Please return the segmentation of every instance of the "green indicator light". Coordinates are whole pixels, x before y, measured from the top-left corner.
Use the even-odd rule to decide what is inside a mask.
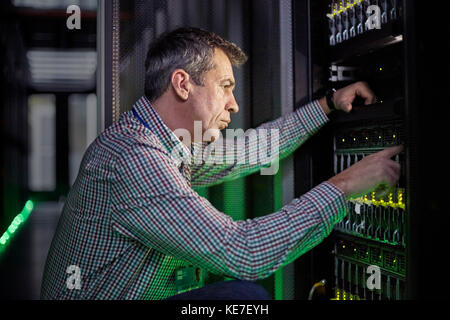
[[[33,202],[30,200],[28,200],[25,205],[25,207],[28,211],[32,211],[34,207],[34,206]]]
[[[11,237],[18,229],[23,222],[28,218],[32,211],[34,207],[34,203],[30,200],[28,200],[25,205],[22,211],[14,218],[9,226],[0,239],[0,254],[2,249],[6,246]]]

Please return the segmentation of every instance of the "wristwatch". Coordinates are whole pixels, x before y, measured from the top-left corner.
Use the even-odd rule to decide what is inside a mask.
[[[337,110],[335,105],[333,101],[333,96],[336,91],[336,89],[332,88],[328,90],[327,89],[326,96],[326,101],[328,106],[331,111],[333,110]]]

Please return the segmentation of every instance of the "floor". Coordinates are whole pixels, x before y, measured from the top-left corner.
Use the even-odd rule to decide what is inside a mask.
[[[10,241],[9,245],[0,257],[0,299],[25,300],[34,300],[39,299],[42,276],[46,258],[58,221],[61,211],[63,203],[55,202],[46,202],[37,204],[25,224],[21,227]]]

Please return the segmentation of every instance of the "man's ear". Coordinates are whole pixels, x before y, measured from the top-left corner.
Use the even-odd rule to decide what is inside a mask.
[[[171,83],[175,93],[181,100],[185,101],[188,99],[191,88],[190,77],[188,73],[184,70],[182,69],[176,69],[172,74]]]

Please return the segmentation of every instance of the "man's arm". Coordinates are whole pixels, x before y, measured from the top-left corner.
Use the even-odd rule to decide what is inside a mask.
[[[195,144],[195,155],[192,159],[191,168],[191,183],[193,187],[201,187],[214,185],[251,174],[265,168],[267,174],[275,174],[278,169],[278,162],[290,155],[329,120],[327,116],[331,111],[325,97],[310,103],[283,117],[260,126],[253,131],[254,135],[247,135],[239,139],[222,139],[210,144]],[[360,96],[365,99],[366,104],[374,103],[376,97],[365,82],[357,82],[335,92],[332,98],[335,109],[350,112],[352,108],[352,104],[356,96]]]
[[[321,242],[331,231],[333,227],[346,214],[346,202],[344,193],[329,182],[323,183],[301,197],[294,200],[277,212],[266,216],[244,221],[235,221],[212,206],[207,199],[201,197],[190,188],[178,170],[170,156],[149,146],[139,145],[121,156],[117,162],[115,172],[115,182],[112,188],[112,228],[122,235],[168,255],[188,262],[214,273],[241,279],[254,280],[267,277],[285,263],[289,262]]]
[[[191,182],[193,187],[209,186],[238,178],[258,171],[262,168],[272,167],[266,170],[271,174],[269,170],[276,174],[278,162],[291,154],[310,137],[329,121],[320,102],[316,100],[278,119],[263,124],[255,129],[250,129],[243,138],[225,138],[209,144],[195,145],[195,150],[191,165]]]

